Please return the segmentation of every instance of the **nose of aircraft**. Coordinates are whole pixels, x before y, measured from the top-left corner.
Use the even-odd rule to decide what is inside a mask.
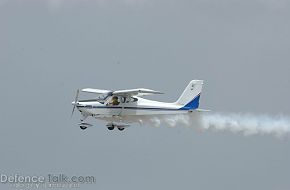
[[[76,107],[78,103],[78,101],[79,89],[77,89],[75,100],[75,101],[72,102],[73,106],[73,111],[72,109],[71,118],[73,114]]]
[[[73,100],[72,105],[76,105],[80,102],[77,101],[74,101]]]

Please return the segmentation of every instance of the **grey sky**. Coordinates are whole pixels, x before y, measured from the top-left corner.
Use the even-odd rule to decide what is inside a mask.
[[[205,85],[200,106],[219,112],[235,112],[278,115],[279,114],[290,115],[289,101],[290,93],[290,55],[290,1],[258,0],[231,0],[213,1],[162,0],[76,1],[0,0],[0,69],[1,103],[0,116],[1,120],[0,137],[1,150],[0,163],[0,172],[8,174],[18,173],[26,175],[39,174],[95,175],[97,179],[97,184],[82,187],[86,189],[240,189],[286,190],[290,188],[290,163],[289,138],[279,139],[269,136],[245,136],[228,132],[217,132],[210,130],[202,133],[193,128],[143,127],[136,125],[123,132],[107,130],[102,122],[94,121],[94,127],[82,132],[76,125],[80,117],[78,113],[70,120],[71,104],[77,88],[88,87],[118,89],[141,87],[156,89],[167,93],[162,96],[153,96],[156,100],[175,101],[191,79],[205,79]],[[0,183],[1,189],[9,187]]]

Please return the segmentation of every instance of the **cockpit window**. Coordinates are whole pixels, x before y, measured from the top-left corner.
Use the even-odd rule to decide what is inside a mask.
[[[107,105],[120,105],[118,104],[122,103],[137,102],[138,100],[138,98],[132,97],[127,97],[129,98],[125,97],[121,97],[113,96]]]

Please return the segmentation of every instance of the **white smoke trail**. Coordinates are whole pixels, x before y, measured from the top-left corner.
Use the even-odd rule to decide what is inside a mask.
[[[200,129],[211,129],[219,131],[225,131],[227,130],[236,133],[243,133],[244,135],[248,135],[261,134],[259,135],[267,134],[271,134],[280,137],[285,135],[290,134],[290,119],[286,117],[280,116],[273,117],[265,115],[241,114],[232,114],[234,113],[227,114],[223,114],[219,113],[215,114],[209,113],[191,113],[193,114],[181,115],[172,115],[148,117],[139,117],[138,120],[141,124],[148,125],[152,125],[157,127],[161,125],[166,125],[170,127],[180,126],[193,127]]]
[[[239,114],[206,114],[202,116],[203,118],[202,127],[206,129],[213,128],[219,130],[229,130],[236,133],[240,132],[246,135],[263,134],[272,134],[279,137],[290,133],[290,119],[282,116],[271,117],[266,115]]]

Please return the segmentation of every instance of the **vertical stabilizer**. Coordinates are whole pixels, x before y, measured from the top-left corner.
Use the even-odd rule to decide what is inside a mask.
[[[179,99],[174,103],[182,106],[181,110],[182,109],[197,109],[199,106],[199,102],[200,96],[202,89],[203,84],[203,80],[192,80],[185,89]]]

